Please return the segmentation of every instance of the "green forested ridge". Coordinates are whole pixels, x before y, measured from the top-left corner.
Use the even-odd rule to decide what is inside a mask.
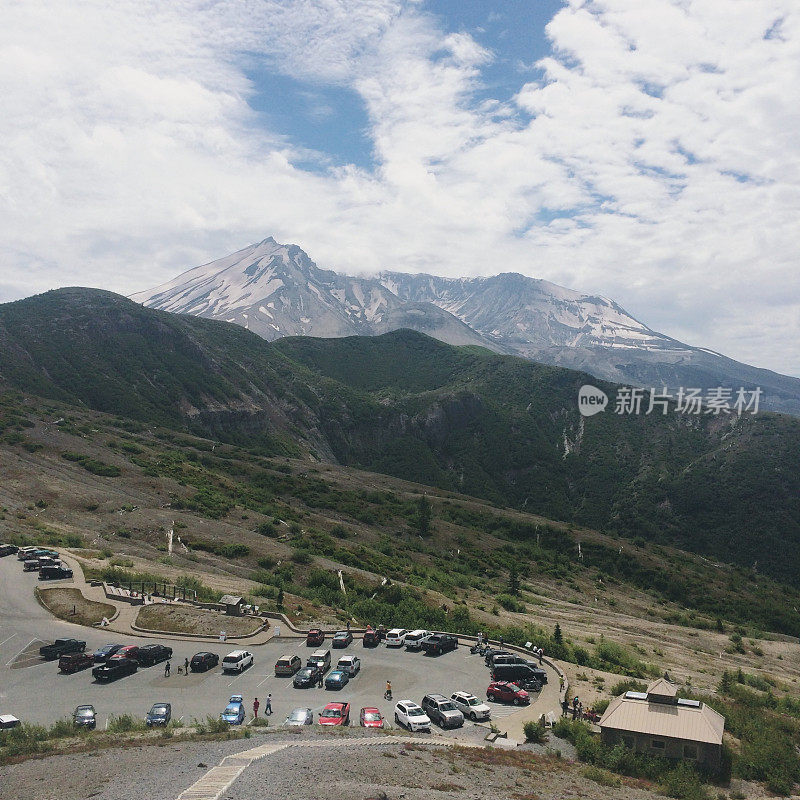
[[[800,559],[800,420],[766,413],[737,419],[678,415],[620,416],[609,411],[581,421],[575,399],[582,382],[599,383],[583,374],[469,348],[455,348],[411,331],[348,339],[285,339],[269,344],[237,326],[149,310],[107,292],[71,288],[0,306],[0,379],[7,387],[252,447],[262,453],[315,456],[486,499],[495,503],[637,539],[676,544],[713,558],[753,567],[787,581],[796,581]],[[199,507],[215,500],[198,493]]]

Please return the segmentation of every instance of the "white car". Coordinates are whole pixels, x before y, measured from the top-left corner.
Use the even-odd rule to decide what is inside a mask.
[[[395,722],[400,726],[406,727],[410,732],[421,731],[431,732],[431,720],[420,706],[409,700],[401,700],[396,704],[395,711]]]
[[[222,661],[222,672],[242,672],[248,667],[252,665],[254,661],[253,655],[249,651],[241,650],[236,650],[225,656]]]
[[[361,666],[360,659],[354,655],[344,655],[337,661],[336,669],[346,673],[351,678],[359,673]]]
[[[408,634],[407,629],[392,629],[386,634],[385,643],[387,647],[401,647],[404,645],[405,639]]]
[[[422,641],[432,634],[432,632],[427,630],[418,629],[413,631],[412,631],[406,635],[404,643],[407,650],[421,650]]]
[[[473,721],[488,720],[491,714],[491,708],[472,694],[464,691],[459,691],[452,694],[450,699],[453,703],[462,713],[466,717]]]

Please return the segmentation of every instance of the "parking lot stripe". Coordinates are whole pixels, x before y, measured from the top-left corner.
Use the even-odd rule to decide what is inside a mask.
[[[0,642],[0,646],[1,646],[12,639],[16,636],[17,636],[17,633],[13,634],[2,641]]]
[[[35,637],[26,645],[19,651],[15,655],[11,660],[7,662],[5,666],[9,667],[30,645],[37,641],[43,641]]]

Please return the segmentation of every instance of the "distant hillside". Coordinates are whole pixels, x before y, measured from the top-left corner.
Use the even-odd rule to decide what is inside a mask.
[[[786,580],[795,580],[800,562],[800,421],[777,415],[730,417],[667,415],[623,416],[608,412],[583,420],[577,412],[576,395],[587,375],[470,347],[456,348],[407,329],[381,336],[334,339],[289,338],[270,344],[237,326],[151,310],[109,293],[71,288],[0,306],[0,378],[5,387],[86,405],[95,409],[190,430],[261,450],[325,459],[481,497],[491,501],[629,537],[672,543],[714,558],[751,566]]]

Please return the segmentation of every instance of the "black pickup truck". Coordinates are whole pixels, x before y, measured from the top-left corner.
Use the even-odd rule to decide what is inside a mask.
[[[434,634],[422,640],[421,645],[422,650],[428,655],[440,655],[446,652],[456,649],[458,646],[458,640],[456,636],[445,634]]]
[[[98,682],[103,681],[109,681],[135,673],[138,668],[138,664],[136,660],[128,658],[123,655],[115,655],[110,658],[104,663],[94,667],[92,670],[92,675]]]
[[[83,652],[86,647],[86,642],[70,638],[56,639],[53,643],[40,647],[39,653],[41,657],[51,660],[57,659],[62,655],[75,652]]]

